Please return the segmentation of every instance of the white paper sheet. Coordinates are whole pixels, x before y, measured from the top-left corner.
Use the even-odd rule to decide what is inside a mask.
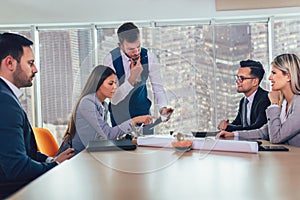
[[[244,141],[238,140],[240,141],[232,140],[224,140],[214,139],[213,137],[209,137],[207,138],[194,138],[193,141],[192,149],[204,150],[219,151],[243,152],[250,153],[257,153],[258,151],[258,143],[254,141]],[[152,136],[138,137],[137,142],[138,145],[141,146],[164,147],[168,148],[172,147],[171,142],[176,140],[171,136],[165,136],[156,135]]]

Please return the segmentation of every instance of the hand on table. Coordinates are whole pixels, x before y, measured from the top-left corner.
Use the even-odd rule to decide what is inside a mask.
[[[61,153],[56,157],[55,156],[54,161],[60,163],[64,162],[64,161],[69,159],[73,157],[75,155],[74,150],[74,148],[69,148],[67,149]]]
[[[216,138],[223,138],[230,137],[234,137],[234,133],[232,132],[222,131],[216,135]]]

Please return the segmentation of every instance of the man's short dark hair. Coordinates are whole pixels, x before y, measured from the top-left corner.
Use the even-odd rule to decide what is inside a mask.
[[[139,35],[139,30],[137,26],[134,23],[130,22],[126,22],[119,27],[117,32],[119,40],[119,41],[122,45],[124,41],[125,40],[131,43],[136,41],[138,39]]]
[[[7,32],[5,33],[0,34],[0,62],[6,57],[9,55],[11,56],[19,62],[20,62],[21,57],[23,54],[23,47],[28,47],[32,45],[34,43],[33,42],[23,36],[16,34]]]
[[[258,61],[256,61],[248,59],[248,60],[241,61],[240,63],[240,67],[249,67],[251,71],[250,70],[250,74],[251,76],[259,78],[259,83],[260,83],[264,76],[265,72],[265,71],[262,64]]]

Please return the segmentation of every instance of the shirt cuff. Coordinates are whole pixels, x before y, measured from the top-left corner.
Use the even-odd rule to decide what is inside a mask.
[[[128,80],[125,80],[123,84],[122,85],[126,91],[130,90],[129,91],[133,89],[135,87],[131,85]]]
[[[239,133],[235,131],[234,133],[233,131],[234,137],[238,137],[239,135]]]
[[[57,164],[61,164],[59,162],[54,160],[56,158],[52,157],[48,156],[50,157],[46,157],[48,158],[44,161],[47,163],[49,163],[56,162]]]
[[[117,126],[124,132],[127,133],[131,132],[133,127],[132,120],[130,119],[124,122]]]
[[[279,106],[278,104],[270,104],[272,105],[268,106],[268,108],[276,107],[280,107]]]
[[[51,156],[47,157],[48,158],[44,161],[47,163],[55,162],[54,161],[54,157],[49,157]]]

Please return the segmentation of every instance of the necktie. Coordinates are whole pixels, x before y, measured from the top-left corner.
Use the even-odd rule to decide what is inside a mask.
[[[244,98],[242,112],[243,117],[242,115],[243,119],[242,124],[243,127],[247,127],[248,126],[247,119],[247,105],[249,101],[247,98]]]

